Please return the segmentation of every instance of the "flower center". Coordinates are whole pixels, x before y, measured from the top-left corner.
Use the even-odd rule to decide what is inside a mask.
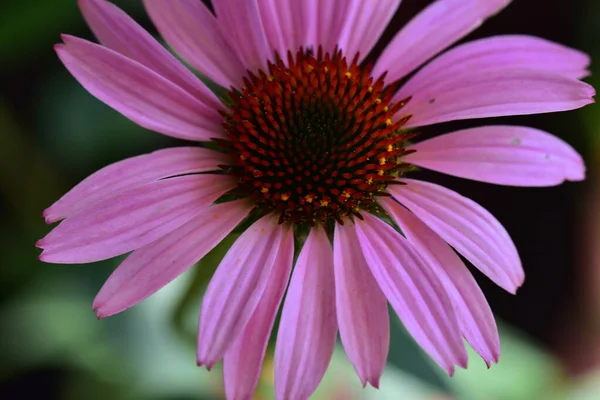
[[[383,76],[375,81],[370,75],[371,67],[357,65],[358,56],[349,64],[340,51],[336,50],[331,55],[319,49],[317,54],[302,49],[294,56],[289,52],[287,66],[280,57],[276,63],[268,63],[268,72],[249,73],[241,90],[233,90],[229,94],[232,101],[229,112],[224,115],[229,141],[225,144],[232,158],[231,164],[222,168],[239,179],[237,193],[254,198],[259,209],[280,212],[280,221],[317,223],[335,220],[343,224],[343,219],[354,215],[360,217],[360,210],[372,208],[376,196],[387,195],[385,189],[399,174],[404,166],[397,158],[406,152],[402,146],[408,135],[399,130],[408,118],[394,122],[393,117],[406,101],[391,103],[394,88],[384,86]]]

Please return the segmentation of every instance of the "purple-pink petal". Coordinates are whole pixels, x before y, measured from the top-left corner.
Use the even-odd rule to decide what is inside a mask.
[[[423,76],[414,76],[394,97],[398,100],[411,97],[407,105],[397,114],[397,119],[407,115],[413,115],[405,127],[416,127],[456,120],[565,111],[582,107],[593,102],[594,89],[586,83],[551,72],[521,68],[500,67],[491,69],[474,69],[428,84],[427,90],[413,91],[409,88],[420,85],[419,81],[413,84],[412,80],[423,79],[429,81],[434,78]]]
[[[487,126],[458,131],[436,137],[407,147],[415,152],[403,157],[402,161],[440,172],[464,178],[503,185],[524,186],[547,186],[558,185],[566,180],[579,181],[585,179],[585,166],[581,156],[569,145],[557,137],[536,129],[517,126]]]
[[[144,0],[145,7],[152,21],[160,33],[175,51],[203,75],[225,88],[239,85],[242,77],[245,73],[245,67],[227,40],[227,31],[204,4],[198,0]]]
[[[105,0],[79,0],[80,8],[88,24],[99,41],[105,46],[122,54],[127,57],[144,65],[187,91],[199,99],[204,103],[216,109],[224,107],[218,99],[200,80],[157,41],[144,29],[115,5]]]
[[[258,4],[260,0],[247,0],[243,1],[235,0],[220,0],[213,3],[215,12],[218,22],[227,33],[225,37],[230,46],[237,55],[238,59],[242,61],[245,68],[251,71],[255,71],[260,68],[266,71],[267,65],[267,60],[273,60],[273,54],[266,36],[264,25],[261,19],[260,9]]]
[[[337,327],[335,301],[335,287],[332,249],[324,229],[318,225],[312,228],[298,257],[285,300],[278,332],[275,353],[275,395],[277,400],[294,400],[307,399],[316,389],[326,371],[334,350],[337,333]]]
[[[442,283],[452,302],[462,334],[475,350],[484,360],[489,367],[492,362],[497,362],[500,352],[500,344],[498,332],[492,312],[481,290],[465,265],[447,243],[412,213],[391,199],[384,199],[379,202],[388,212],[410,242],[433,270]]]
[[[372,215],[364,214],[364,221],[357,220],[356,224],[358,239],[365,258],[375,279],[407,330],[425,351],[452,376],[455,364],[466,368],[467,357],[455,313],[447,293],[432,269],[417,252],[412,245],[389,225]]]
[[[197,147],[179,147],[160,150],[151,153],[130,158],[109,165],[92,174],[74,187],[50,207],[44,211],[43,215],[47,223],[51,223],[67,217],[72,216],[106,198],[132,188],[165,178],[189,173],[214,171],[219,169],[218,165],[227,163],[224,154]]]
[[[409,209],[435,232],[499,286],[514,294],[524,281],[524,272],[516,248],[507,231],[493,215],[473,201],[457,193],[436,184],[410,179],[402,179],[403,185],[393,185],[388,188],[394,198]]]
[[[316,34],[307,42],[313,46],[324,45],[325,50],[331,52],[336,44],[343,50],[345,55],[351,59],[360,52],[360,61],[366,57],[382,34],[398,8],[401,0],[381,0],[374,2],[359,0],[340,0],[327,2],[318,0],[310,0],[313,6],[307,19],[312,21],[311,30]]]
[[[368,383],[377,388],[386,362],[389,348],[390,333],[387,300],[376,282],[362,253],[354,225],[349,221],[344,225],[336,224],[334,236],[334,264],[336,295],[336,307],[341,340],[348,358],[353,365],[364,387]]]
[[[269,213],[254,223],[238,238],[222,260],[210,282],[204,296],[200,317],[198,340],[198,365],[205,365],[209,369],[220,359],[242,333],[262,297],[278,259],[277,255],[284,239],[288,237],[288,226],[277,223],[277,218]]]
[[[131,189],[104,199],[79,213],[63,221],[36,245],[44,249],[40,257],[42,261],[54,263],[86,263],[110,258],[133,250],[148,244],[172,231],[193,218],[223,194],[235,186],[235,180],[219,175],[191,175],[162,180]]]
[[[466,43],[450,50],[436,58],[416,73],[414,77],[402,87],[404,91],[415,93],[429,90],[433,86],[458,75],[467,76],[476,71],[491,70],[499,68],[522,68],[552,72],[568,78],[577,79],[587,75],[590,57],[586,54],[559,44],[535,37],[522,35],[507,35],[486,38]]]
[[[390,82],[400,79],[410,73],[429,59],[453,44],[481,25],[484,20],[504,8],[512,0],[439,0],[434,2],[414,18],[400,31],[386,48],[375,65],[374,76],[378,76],[387,71],[386,79]]]
[[[243,332],[225,354],[223,364],[223,373],[226,395],[227,399],[251,399],[259,379],[264,357],[276,315],[288,282],[293,262],[294,248],[293,230],[287,230],[282,240],[272,272],[262,297]]]
[[[175,137],[190,140],[205,141],[223,136],[222,119],[217,109],[205,104],[177,85],[145,66],[105,47],[71,36],[63,35],[64,44],[55,45],[56,52],[66,67],[85,89],[93,95],[142,127]]]
[[[162,237],[132,252],[111,275],[105,283],[92,304],[100,319],[115,314],[135,305],[154,293],[185,271],[209,252],[235,228],[250,212],[252,205],[243,200],[210,206],[190,221]]]

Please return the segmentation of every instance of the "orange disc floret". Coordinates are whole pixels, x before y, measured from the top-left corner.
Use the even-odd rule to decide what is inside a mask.
[[[393,87],[385,87],[383,77],[375,80],[370,75],[371,67],[357,64],[358,54],[350,64],[338,49],[330,55],[319,49],[317,54],[301,49],[295,56],[288,52],[287,63],[279,57],[275,63],[268,63],[268,72],[249,73],[242,88],[229,93],[232,103],[224,124],[230,142],[227,147],[231,157],[231,164],[223,167],[229,172],[239,178],[238,193],[252,197],[261,209],[280,211],[280,222],[310,222],[336,220],[342,223],[345,216],[360,215],[360,210],[368,208],[374,203],[374,197],[385,194],[385,187],[396,177],[403,166],[397,162],[398,157],[406,153],[403,144],[409,137],[399,130],[409,117],[394,121],[394,116],[408,100],[392,103]]]

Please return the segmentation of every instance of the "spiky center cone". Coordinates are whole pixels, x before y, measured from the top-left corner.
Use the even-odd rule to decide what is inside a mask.
[[[252,197],[264,212],[277,211],[280,215],[280,222],[309,223],[336,221],[341,223],[349,216],[360,216],[360,211],[372,207],[377,196],[387,195],[385,189],[398,175],[404,166],[397,159],[407,151],[402,146],[408,136],[399,130],[409,117],[394,121],[394,116],[407,101],[391,103],[394,88],[384,86],[383,76],[375,81],[370,75],[371,67],[357,65],[358,56],[349,64],[340,51],[336,50],[331,55],[320,50],[316,55],[302,49],[294,56],[289,52],[287,66],[281,58],[274,64],[268,63],[268,73],[259,70],[257,75],[250,73],[242,88],[229,93],[232,101],[229,112],[224,114],[229,140],[226,145],[231,156],[231,165],[225,166],[226,171],[239,179],[238,194]]]

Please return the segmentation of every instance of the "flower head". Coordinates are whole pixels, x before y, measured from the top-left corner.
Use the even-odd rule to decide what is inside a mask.
[[[516,248],[505,229],[490,213],[472,201],[439,185],[407,178],[412,168],[421,167],[468,179],[513,186],[549,186],[585,178],[582,158],[567,144],[545,132],[521,126],[488,126],[457,131],[417,143],[412,128],[454,120],[562,111],[592,103],[593,88],[578,80],[587,74],[588,56],[536,37],[509,35],[469,42],[436,56],[508,4],[508,0],[437,0],[400,31],[373,65],[364,60],[400,4],[400,0],[305,0],[213,0],[214,14],[198,0],[145,0],[146,10],[164,38],[184,59],[206,77],[230,91],[220,99],[151,36],[114,5],[103,0],[80,0],[80,8],[101,45],[66,35],[55,50],[66,67],[90,93],[145,128],[197,143],[188,147],[169,148],[115,163],[86,178],[43,213],[48,223],[64,220],[38,243],[43,261],[58,263],[92,262],[131,252],[106,282],[92,305],[100,318],[112,315],[140,302],[197,262],[231,232],[247,225],[221,262],[203,298],[198,337],[198,364],[209,368],[222,359],[227,398],[250,398],[255,388],[274,321],[282,300],[283,306],[275,352],[275,386],[277,399],[306,399],[315,390],[327,368],[338,334],[361,382],[377,387],[387,356],[389,341],[388,302],[418,343],[449,373],[467,364],[463,336],[489,365],[499,360],[499,339],[493,316],[480,289],[457,253],[462,255],[498,285],[513,294],[523,282],[524,274]]]

